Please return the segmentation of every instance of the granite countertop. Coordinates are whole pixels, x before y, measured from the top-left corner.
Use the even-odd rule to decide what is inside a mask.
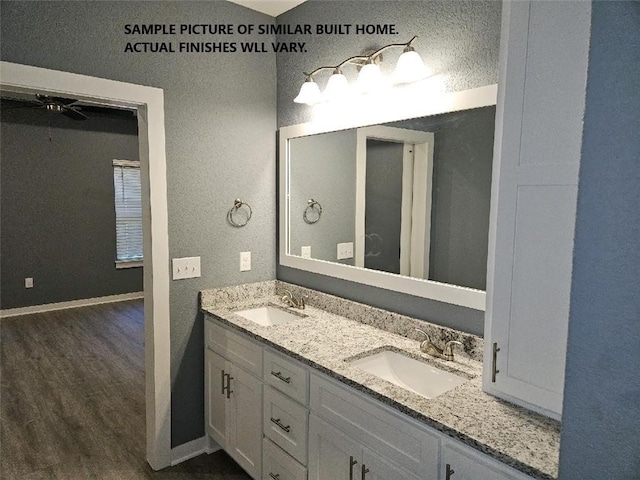
[[[362,392],[419,421],[493,457],[535,478],[548,480],[557,478],[560,432],[559,423],[482,392],[482,363],[463,354],[457,355],[453,363],[432,357],[421,352],[417,341],[310,305],[304,310],[288,310],[304,317],[288,323],[265,327],[232,313],[241,309],[270,304],[284,308],[275,291],[265,291],[263,295],[217,296],[217,301],[201,293],[201,309],[222,323],[242,332]],[[433,399],[427,399],[352,366],[349,362],[385,347],[400,350],[413,357],[468,378],[467,382]]]

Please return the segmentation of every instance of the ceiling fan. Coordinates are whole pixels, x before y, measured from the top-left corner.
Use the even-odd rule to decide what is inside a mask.
[[[24,105],[4,107],[8,109],[19,108],[43,108],[51,112],[60,113],[71,119],[78,121],[83,121],[89,119],[86,115],[80,111],[83,107],[79,105],[74,105],[78,100],[69,98],[49,96],[40,94],[35,95],[36,100],[30,100],[6,98],[12,102],[26,103],[29,105]]]

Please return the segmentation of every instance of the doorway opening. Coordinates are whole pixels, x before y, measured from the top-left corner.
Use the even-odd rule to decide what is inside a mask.
[[[72,98],[98,105],[137,110],[143,219],[144,282],[146,420],[146,441],[147,461],[156,470],[171,465],[170,416],[171,381],[170,374],[169,266],[165,136],[164,123],[164,95],[162,89],[0,61],[0,90],[33,95],[38,93]]]

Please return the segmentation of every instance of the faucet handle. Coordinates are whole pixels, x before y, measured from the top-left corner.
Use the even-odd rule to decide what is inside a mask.
[[[453,346],[456,345],[463,347],[463,344],[458,341],[453,340],[446,342],[446,343],[443,350],[443,355],[449,360],[453,360],[454,356],[453,351]]]

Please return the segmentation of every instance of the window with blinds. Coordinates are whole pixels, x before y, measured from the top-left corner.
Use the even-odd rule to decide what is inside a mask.
[[[138,161],[120,160],[113,160],[113,169],[115,196],[116,230],[116,267],[121,268],[141,266],[143,257],[142,236],[142,209],[141,194],[140,165]]]

